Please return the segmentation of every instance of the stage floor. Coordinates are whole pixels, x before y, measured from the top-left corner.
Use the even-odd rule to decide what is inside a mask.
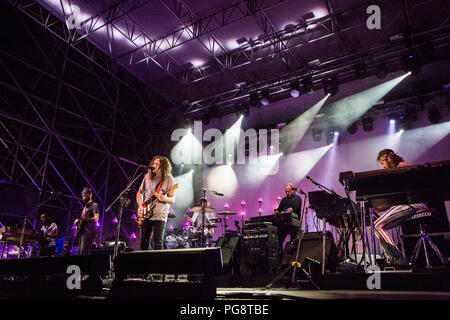
[[[450,292],[428,291],[402,291],[380,290],[310,290],[288,289],[279,289],[249,288],[218,288],[216,300],[244,299],[267,300],[353,300],[357,300],[361,299],[366,300],[450,300]]]

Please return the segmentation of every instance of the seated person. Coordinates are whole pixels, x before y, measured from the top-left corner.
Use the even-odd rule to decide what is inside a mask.
[[[387,208],[374,208],[374,211],[381,215],[374,221],[374,230],[377,238],[385,255],[387,263],[398,265],[408,265],[408,262],[396,245],[393,240],[386,231],[392,228],[400,225],[409,217],[419,210],[428,208],[424,203],[416,203],[418,204],[404,205],[398,205]],[[390,149],[382,149],[379,153],[377,160],[385,169],[390,168],[402,167],[410,165],[400,156]]]

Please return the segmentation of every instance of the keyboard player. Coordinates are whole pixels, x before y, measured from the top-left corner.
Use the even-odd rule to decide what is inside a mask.
[[[297,218],[300,216],[301,211],[302,201],[301,197],[296,194],[294,185],[290,183],[285,185],[285,190],[286,196],[280,202],[279,206],[274,211],[274,215],[281,215],[289,213]],[[291,225],[282,225],[278,227],[278,234],[279,244],[281,252],[283,248],[283,244],[287,236],[290,235],[292,241],[294,240],[297,233],[298,229]]]
[[[390,236],[386,231],[394,227],[401,225],[409,216],[422,209],[426,208],[425,203],[416,203],[418,204],[404,205],[398,205],[387,208],[374,208],[374,212],[379,214],[380,216],[374,223],[375,234],[386,257],[387,263],[397,265],[407,265],[408,262]],[[400,156],[390,149],[382,149],[378,155],[377,160],[384,169],[394,168],[407,166],[411,165]]]

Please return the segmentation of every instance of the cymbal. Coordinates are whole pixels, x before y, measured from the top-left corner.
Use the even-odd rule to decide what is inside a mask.
[[[176,215],[172,213],[169,213],[168,216],[169,219],[172,219],[176,217]]]
[[[218,215],[235,215],[238,213],[228,211],[225,211],[216,213]]]
[[[203,210],[202,206],[196,206],[189,209],[193,212],[200,213],[202,213],[203,211]],[[211,207],[204,207],[204,212],[206,213],[213,213],[215,212],[215,208]]]

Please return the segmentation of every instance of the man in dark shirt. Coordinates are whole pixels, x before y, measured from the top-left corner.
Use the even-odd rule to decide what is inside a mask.
[[[85,205],[84,210],[83,208],[81,219],[76,219],[74,223],[77,227],[78,231],[77,233],[76,240],[79,241],[79,254],[84,255],[89,254],[95,240],[97,232],[96,225],[98,221],[99,217],[99,211],[98,204],[92,200],[92,190],[86,186],[82,191],[82,199]]]
[[[293,184],[289,183],[285,185],[286,197],[281,200],[278,208],[274,210],[274,214],[279,215],[290,213],[292,217],[297,218],[300,216],[301,211],[302,201],[301,197],[296,194],[294,188]],[[280,226],[278,229],[278,234],[279,244],[281,251],[283,248],[283,244],[288,234],[291,236],[291,241],[294,240],[296,235],[299,229],[291,225],[287,225],[285,226]]]

